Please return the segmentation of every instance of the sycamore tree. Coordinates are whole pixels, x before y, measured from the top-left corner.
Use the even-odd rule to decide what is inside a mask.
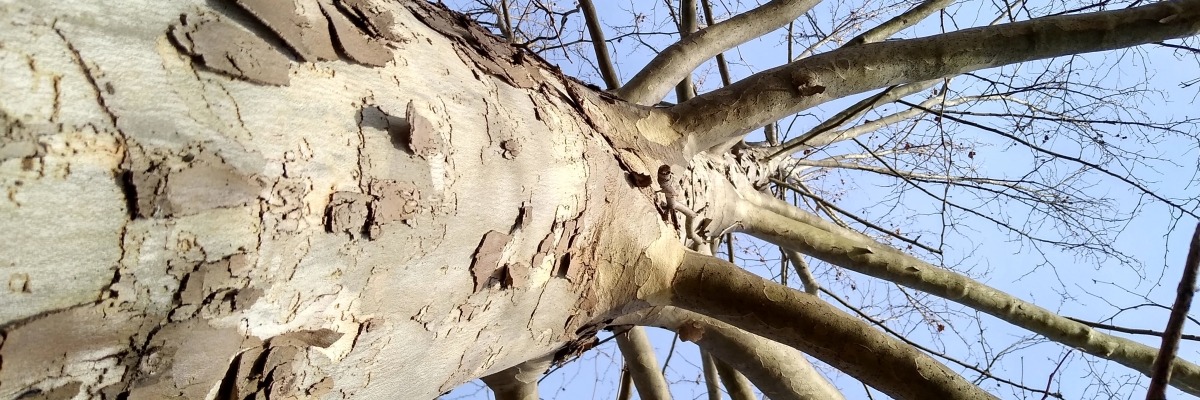
[[[832,25],[813,16],[819,2],[778,0],[713,13],[713,4],[684,1],[658,10],[679,21],[644,30],[639,11],[628,22],[600,21],[599,4],[548,5],[544,2],[483,2],[462,8],[489,26],[430,2],[372,0],[217,0],[73,2],[0,1],[1,179],[6,195],[0,206],[0,269],[8,286],[0,295],[0,398],[430,398],[479,377],[503,399],[533,399],[547,366],[569,361],[595,345],[598,331],[614,330],[639,397],[668,397],[641,326],[667,328],[703,350],[707,375],[722,376],[735,396],[747,396],[750,384],[773,399],[837,398],[842,395],[805,360],[810,356],[895,399],[977,399],[994,397],[988,372],[917,345],[841,301],[839,286],[822,287],[808,265],[885,283],[912,294],[908,311],[920,313],[933,295],[1060,345],[1150,376],[1158,349],[1062,315],[973,279],[942,256],[950,234],[915,235],[902,227],[904,208],[885,223],[858,216],[837,204],[855,193],[820,180],[850,170],[894,180],[877,197],[900,204],[905,193],[921,192],[935,199],[948,231],[984,220],[1034,245],[1126,261],[1109,231],[1137,213],[1112,214],[1113,200],[1088,189],[1101,177],[1190,222],[1197,201],[1162,195],[1130,166],[1162,161],[1144,149],[1163,136],[1195,138],[1192,120],[1150,120],[1127,102],[1147,97],[1144,85],[1105,87],[1081,77],[1071,55],[1104,51],[1121,61],[1137,51],[1192,52],[1188,38],[1200,31],[1200,0],[1035,7],[1022,3],[994,5],[994,17],[954,18],[949,1],[847,4]],[[721,54],[781,28],[787,33],[785,63],[757,73],[704,81],[696,68],[730,69]],[[744,234],[779,248],[793,268],[789,285],[713,256]],[[1029,163],[990,177],[976,163],[970,136],[987,132],[1030,154]],[[608,46],[620,40],[646,46],[654,56],[623,80]],[[590,86],[543,60],[585,55],[603,84]],[[1175,358],[1169,383],[1185,393],[1200,394],[1200,366]],[[939,18],[939,33],[902,34],[928,18]],[[950,193],[976,193],[981,202],[960,204]],[[625,28],[620,38],[603,38],[604,26]],[[672,39],[661,48],[647,38]]]

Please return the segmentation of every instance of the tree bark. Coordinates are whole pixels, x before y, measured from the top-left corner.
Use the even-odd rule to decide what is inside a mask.
[[[303,397],[432,398],[463,383],[545,355],[562,360],[586,349],[603,320],[624,312],[668,282],[659,265],[672,265],[671,233],[659,218],[651,189],[630,185],[625,164],[639,163],[640,144],[624,145],[624,162],[613,157],[613,145],[641,135],[632,120],[649,132],[669,132],[639,108],[614,104],[536,58],[427,2],[338,2],[303,0],[293,10],[250,0],[237,2],[123,0],[101,3],[21,1],[0,3],[1,98],[0,181],[8,194],[0,203],[3,273],[16,289],[0,292],[0,399],[54,391],[111,398],[279,395]],[[618,230],[603,230],[618,216],[631,218]],[[593,121],[581,108],[607,117]]]

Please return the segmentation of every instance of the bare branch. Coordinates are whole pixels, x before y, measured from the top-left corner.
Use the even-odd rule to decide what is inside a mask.
[[[1152,378],[1148,388],[1147,400],[1165,400],[1167,383],[1172,375],[1172,366],[1178,349],[1184,323],[1194,295],[1196,285],[1197,271],[1200,267],[1200,224],[1198,224],[1192,238],[1180,281],[1177,290],[1177,296],[1174,304],[1162,339],[1162,343],[1152,369]]]
[[[800,253],[781,247],[788,261],[793,267],[800,279],[806,293],[815,295],[822,289],[811,272],[807,264]]]
[[[663,50],[624,86],[617,93],[619,97],[631,102],[644,105],[654,104],[661,100],[672,87],[705,61],[720,53],[781,27],[800,16],[817,4],[820,0],[774,0],[759,7],[698,31]]]
[[[624,359],[640,398],[648,400],[667,400],[671,398],[664,376],[658,369],[656,358],[653,349],[643,327],[634,327],[617,336],[617,343]]]
[[[756,207],[739,207],[748,212],[740,217],[745,231],[766,241],[793,249],[838,266],[919,290],[962,304],[1039,334],[1062,344],[1078,348],[1095,356],[1112,360],[1148,375],[1155,355],[1155,349],[1130,340],[1108,335],[961,275],[932,265],[893,248],[877,242],[865,245],[850,231],[826,230]],[[1174,367],[1179,374],[1172,376],[1172,384],[1188,393],[1200,394],[1200,366],[1177,359]]]
[[[607,89],[611,90],[620,87],[620,81],[614,65],[610,57],[604,33],[594,6],[591,0],[580,0],[579,4],[582,9],[584,17],[596,57],[598,68],[605,83]]]
[[[672,286],[672,305],[707,315],[772,340],[785,344],[821,360],[896,398],[905,399],[985,399],[994,397],[923,353],[884,334],[814,296],[785,287],[745,271],[735,265],[713,257],[687,252],[675,275]]]
[[[926,0],[915,7],[873,28],[848,41],[846,46],[850,46],[881,41],[902,30],[913,25],[927,17],[933,13],[941,10],[950,5],[955,0]]]
[[[731,400],[756,400],[756,397],[747,378],[736,369],[719,359],[714,359],[714,363],[721,378],[721,380],[730,396]]]
[[[679,34],[682,39],[693,33],[698,29],[696,15],[696,11],[697,5],[695,0],[680,0],[680,15]],[[683,102],[694,97],[696,95],[691,72],[689,73],[676,85],[676,92],[677,102]]]
[[[726,86],[732,83],[731,75],[729,71],[728,64],[722,52],[718,52],[715,56],[720,77],[722,82],[722,86]],[[704,15],[706,26],[713,26],[715,23],[710,0],[701,0],[701,5]]]
[[[693,150],[702,150],[741,136],[772,121],[834,99],[878,88],[945,77],[980,69],[1045,58],[1121,48],[1194,35],[1200,28],[1200,0],[1176,0],[1127,9],[1066,16],[1047,17],[1007,24],[969,29],[922,38],[872,43],[844,48],[804,59],[751,76],[727,87],[708,93],[673,107],[676,131],[693,134]]]
[[[700,354],[702,361],[702,369],[707,392],[707,396],[709,400],[722,400],[720,385],[720,378],[717,371],[715,359],[707,351],[701,350]]]

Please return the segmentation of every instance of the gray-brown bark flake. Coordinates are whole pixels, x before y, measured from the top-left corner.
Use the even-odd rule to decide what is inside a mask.
[[[491,281],[503,279],[502,251],[512,237],[504,233],[492,230],[486,233],[475,251],[470,269],[474,280],[474,291],[478,292],[488,286]]]
[[[326,209],[326,231],[333,233],[347,233],[353,238],[366,234],[368,219],[370,212],[371,196],[361,193],[345,191],[338,191],[331,194],[331,199]]]
[[[410,101],[407,106],[406,111],[406,119],[409,127],[407,144],[409,149],[413,154],[428,160],[435,155],[442,152],[443,143],[436,126],[416,108],[415,102]]]
[[[353,61],[364,65],[378,67],[384,66],[393,59],[392,50],[384,43],[368,35],[361,30],[333,5],[321,1],[321,8],[332,25],[334,36],[340,49],[346,57]]]
[[[336,0],[337,6],[352,18],[356,20],[373,35],[394,42],[407,42],[407,39],[393,32],[391,28],[396,26],[395,18],[392,13],[371,0]]]
[[[244,206],[255,202],[261,190],[260,184],[226,163],[214,154],[200,150],[174,155],[152,155],[142,152],[140,147],[133,146],[128,149],[117,178],[123,189],[131,215],[135,218],[158,217],[162,218],[186,216],[213,209]]]
[[[260,37],[241,27],[210,13],[184,14],[179,23],[172,25],[169,32],[174,44],[183,52],[190,55],[202,65],[215,72],[257,83],[282,86],[288,85],[290,80],[289,72],[290,62],[287,57]]]
[[[293,2],[291,7],[286,7],[286,3],[270,0],[237,0],[237,4],[257,18],[279,37],[292,50],[301,58],[306,61],[321,61],[338,59],[338,55],[334,48],[328,22],[323,19],[315,20],[299,14],[296,6]],[[307,6],[314,6],[315,2]]]
[[[414,184],[410,182],[391,180],[376,180],[371,182],[370,187],[371,194],[375,199],[369,203],[369,212],[367,232],[369,237],[373,240],[379,238],[388,226],[396,222],[407,223],[421,210],[421,193]]]

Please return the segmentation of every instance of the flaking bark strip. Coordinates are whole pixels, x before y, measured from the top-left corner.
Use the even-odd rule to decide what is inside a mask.
[[[261,38],[245,29],[209,13],[182,15],[179,23],[171,26],[170,36],[174,44],[183,52],[191,56],[201,65],[213,71],[252,82],[272,85],[285,86],[289,84],[289,72],[290,62],[287,57]]]
[[[478,292],[485,287],[494,279],[502,279],[498,274],[502,272],[502,258],[505,245],[511,240],[511,236],[497,231],[492,230],[485,234],[473,257],[473,261],[471,266],[471,270],[474,281],[474,291]]]
[[[272,0],[237,0],[237,4],[258,19],[280,38],[292,50],[302,59],[306,61],[321,61],[338,59],[338,55],[334,48],[328,22],[324,15],[316,15],[317,19],[310,18],[314,15],[298,15],[299,10],[294,2],[283,3]],[[313,0],[301,0],[309,3],[305,8],[309,10],[316,10],[313,6],[317,3]]]
[[[554,71],[558,69],[546,62],[537,55],[511,45],[493,36],[475,22],[464,18],[451,19],[450,15],[458,15],[447,11],[443,5],[414,2],[405,4],[421,22],[448,38],[453,39],[460,58],[475,65],[486,73],[519,88],[535,88],[540,85],[533,77],[540,76],[540,70]],[[439,10],[432,10],[428,8],[442,8]],[[519,52],[525,53],[520,56],[515,55]]]
[[[357,27],[335,6],[321,0],[320,7],[331,23],[336,41],[343,54],[352,61],[368,66],[381,67],[394,59],[391,49],[383,43],[367,35]]]
[[[396,24],[395,19],[391,12],[384,9],[378,4],[370,0],[336,0],[336,5],[355,21],[361,22],[360,27],[365,27],[368,32],[374,36],[383,38],[390,41],[397,42],[407,42],[407,40],[393,32],[391,28]]]

